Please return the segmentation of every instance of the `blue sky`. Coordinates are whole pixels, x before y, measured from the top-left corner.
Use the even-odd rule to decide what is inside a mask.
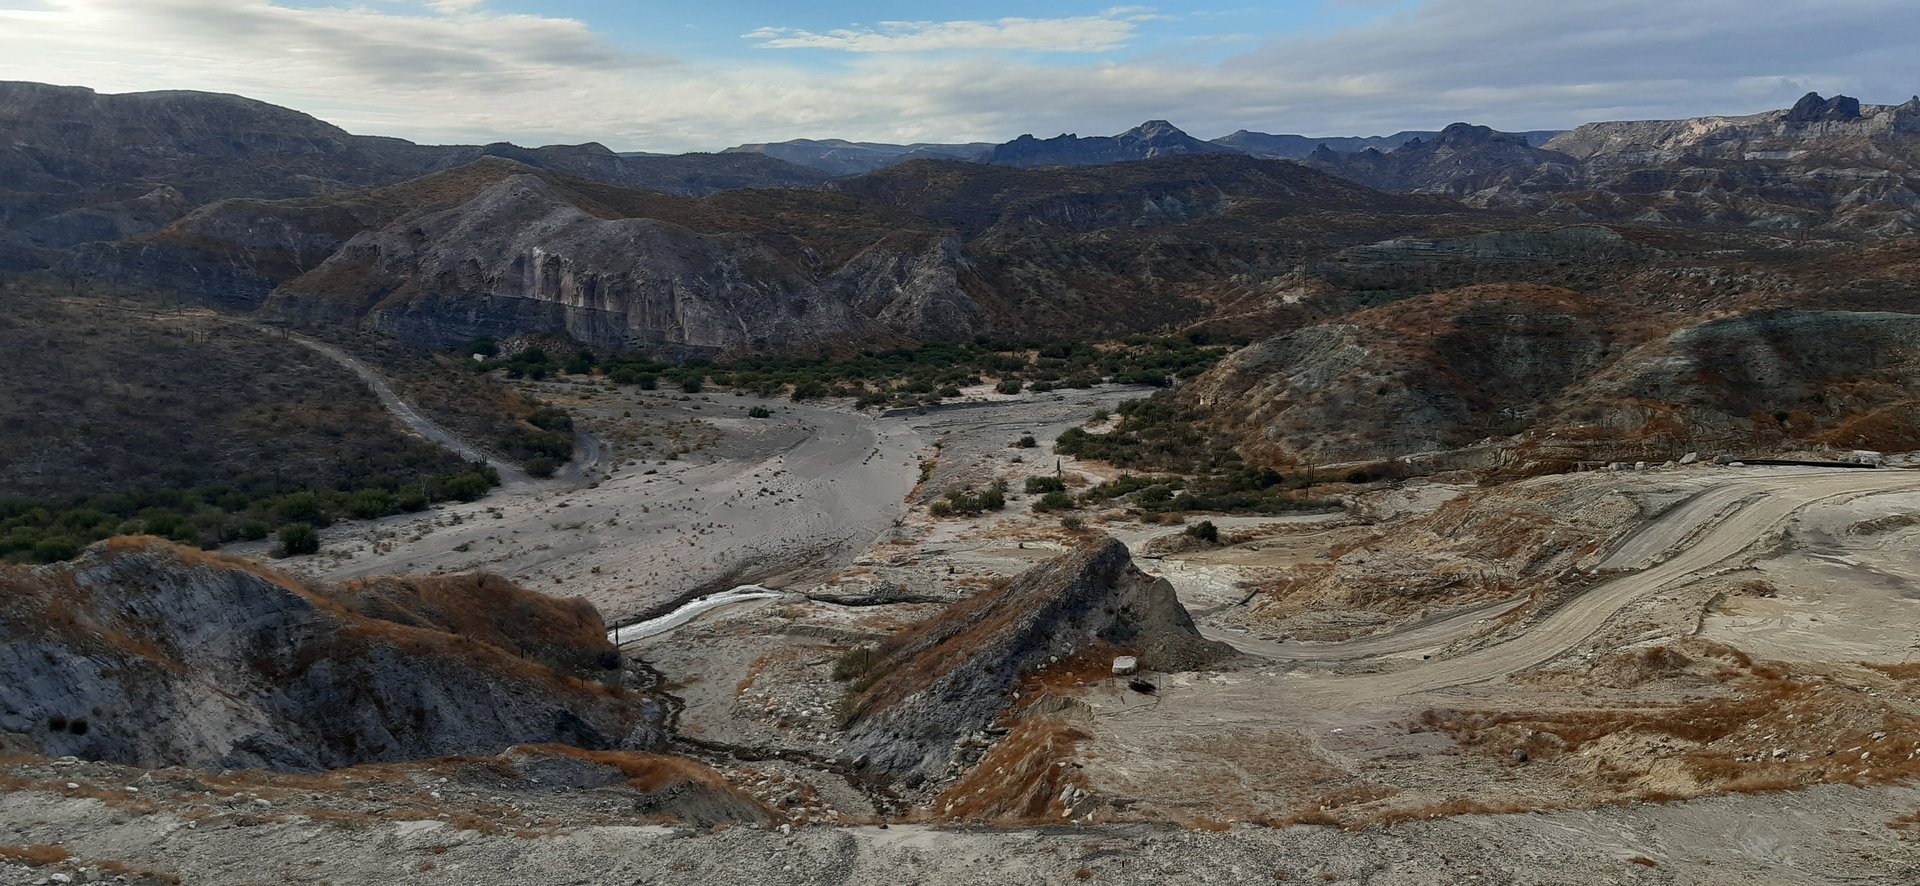
[[[0,0],[0,77],[90,86],[105,92],[194,89],[239,93],[305,111],[354,131],[438,142],[603,143],[620,150],[711,150],[746,142],[833,137],[880,141],[1003,141],[1021,134],[1110,134],[1158,117],[1207,138],[1242,129],[1322,135],[1380,134],[1470,121],[1507,129],[1566,128],[1585,121],[1750,113],[1785,106],[1807,91],[1844,92],[1871,102],[1899,102],[1920,89],[1912,37],[1920,32],[1920,3],[1902,0],[1313,0],[1112,4],[826,0],[807,4],[569,0]]]

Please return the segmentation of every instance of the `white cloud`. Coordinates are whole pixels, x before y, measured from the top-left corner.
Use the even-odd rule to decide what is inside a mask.
[[[86,85],[108,91],[183,88],[236,92],[308,111],[354,131],[436,141],[604,142],[619,149],[712,149],[743,142],[831,136],[879,141],[1003,140],[1021,133],[1113,133],[1150,118],[1166,118],[1205,138],[1241,128],[1322,135],[1379,133],[1469,120],[1507,128],[1555,128],[1589,120],[1751,112],[1786,105],[1806,90],[1843,91],[1869,101],[1900,101],[1920,88],[1911,59],[1911,34],[1920,33],[1920,5],[1908,0],[1769,0],[1767,15],[1755,15],[1750,0],[1587,0],[1578,4],[1543,4],[1533,0],[1430,0],[1327,36],[1274,37],[1219,65],[1157,55],[1054,64],[1005,50],[1073,45],[1065,35],[1037,44],[1040,31],[993,22],[859,29],[847,37],[813,36],[870,47],[827,69],[791,64],[786,53],[762,53],[751,63],[666,59],[623,52],[577,20],[503,13],[481,3],[448,14],[421,1],[297,8],[262,0],[42,0],[29,11],[0,9],[0,77]],[[1087,45],[1121,46],[1139,37],[1144,11],[1120,9],[1092,17],[1110,30],[1080,33]],[[912,45],[941,52],[871,50]]]
[[[1136,19],[1131,8],[1111,10],[1100,16],[1046,19],[1006,18],[990,21],[905,22],[892,20],[869,28],[838,29],[820,33],[800,29],[765,27],[742,36],[764,49],[826,49],[858,53],[900,53],[966,50],[1005,50],[1096,53],[1123,49],[1134,35]]]

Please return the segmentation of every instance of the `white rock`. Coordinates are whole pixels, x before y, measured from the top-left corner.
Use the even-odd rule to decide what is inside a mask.
[[[1115,658],[1112,664],[1112,674],[1119,676],[1134,675],[1139,669],[1137,658],[1133,656],[1120,656]]]

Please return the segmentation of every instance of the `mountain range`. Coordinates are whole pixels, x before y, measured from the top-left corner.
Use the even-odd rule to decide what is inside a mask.
[[[1746,116],[1590,124],[1547,138],[1463,123],[1343,151],[1327,140],[1296,161],[1250,155],[1255,133],[1203,142],[1160,120],[1112,137],[1021,138],[996,146],[804,142],[674,156],[619,154],[600,146],[430,146],[351,134],[304,114],[235,96],[175,92],[114,96],[36,83],[0,85],[0,268],[58,274],[77,285],[151,293],[303,323],[360,326],[434,348],[529,333],[563,334],[594,348],[674,359],[769,353],[833,354],[935,341],[1108,337],[1165,330],[1260,341],[1184,394],[1245,450],[1346,461],[1413,448],[1458,449],[1493,429],[1599,421],[1630,429],[1656,426],[1585,407],[1656,394],[1689,425],[1735,435],[1826,435],[1870,410],[1899,409],[1901,385],[1865,399],[1837,391],[1866,377],[1806,350],[1825,333],[1863,323],[1899,354],[1908,334],[1852,312],[1905,311],[1909,237],[1920,227],[1920,98],[1894,106],[1810,94],[1792,107]],[[1655,371],[1683,360],[1708,365],[1746,336],[1790,367],[1758,387],[1818,405],[1784,429],[1743,412],[1747,400]],[[1333,435],[1319,409],[1371,417]],[[1439,370],[1485,351],[1485,371]],[[1767,311],[1842,313],[1812,318],[1758,320]],[[1890,418],[1870,438],[1906,427]]]

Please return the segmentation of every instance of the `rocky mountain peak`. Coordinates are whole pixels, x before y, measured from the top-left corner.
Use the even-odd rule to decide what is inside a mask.
[[[1862,116],[1861,105],[1857,98],[1841,95],[1837,95],[1830,99],[1824,98],[1816,92],[1808,92],[1786,114],[1785,123],[1808,123],[1834,121],[1857,120]]]
[[[1183,139],[1189,137],[1187,133],[1165,120],[1156,120],[1147,121],[1122,134],[1120,138],[1130,138],[1145,141],[1157,141],[1169,139]]]

